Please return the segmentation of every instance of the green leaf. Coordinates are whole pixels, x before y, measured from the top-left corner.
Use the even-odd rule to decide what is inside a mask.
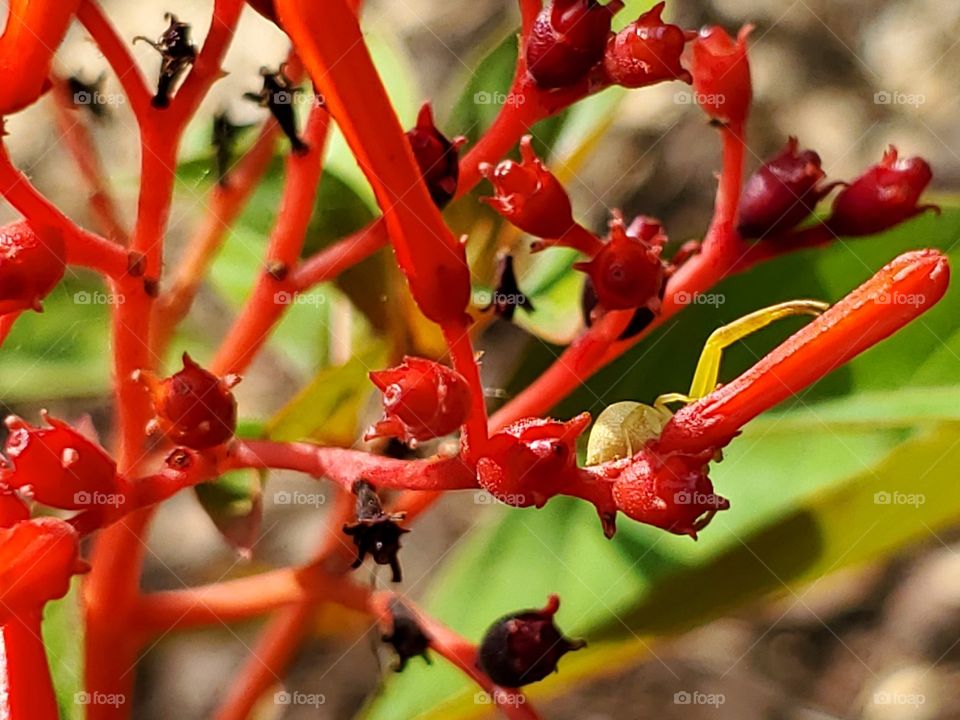
[[[263,509],[262,496],[262,478],[260,473],[254,470],[241,470],[226,473],[218,479],[195,486],[195,494],[201,506],[228,543],[242,553],[248,553],[258,538],[261,526]]]
[[[42,633],[52,679],[62,720],[80,720],[84,714],[84,706],[77,702],[76,696],[83,691],[83,626],[80,608],[81,580],[75,577],[71,583],[70,592],[63,598],[47,603],[44,609]]]
[[[542,603],[547,594],[558,591],[563,600],[559,624],[569,633],[594,639],[657,636],[688,628],[768,593],[800,595],[808,584],[837,569],[874,560],[957,522],[960,508],[953,469],[960,460],[958,405],[960,356],[952,352],[960,327],[954,308],[960,300],[960,289],[951,286],[946,297],[920,320],[745,428],[710,471],[717,490],[731,500],[731,510],[718,514],[696,543],[620,518],[618,535],[610,543],[603,539],[594,509],[578,501],[557,498],[541,510],[499,510],[486,516],[449,557],[429,594],[428,609],[470,638],[478,638],[486,624],[503,612]],[[558,417],[622,400],[648,402],[659,394],[687,387],[703,342],[712,329],[761,306],[802,297],[837,300],[898,253],[918,247],[938,247],[960,261],[960,209],[950,208],[939,217],[926,215],[883,235],[851,241],[781,258],[711,289],[717,304],[692,306],[560,405]],[[466,717],[475,709],[471,684],[458,676],[416,670],[390,681],[368,717]],[[721,379],[727,381],[755,362],[801,323],[784,320],[730,349],[721,365]],[[551,351],[544,351],[544,362],[526,361],[519,388],[542,369]],[[544,692],[557,692],[567,685],[563,661],[560,675],[543,683]],[[602,652],[589,662],[605,663]],[[442,712],[425,712],[441,703]]]

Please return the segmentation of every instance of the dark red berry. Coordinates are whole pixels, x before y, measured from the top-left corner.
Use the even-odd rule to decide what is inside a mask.
[[[229,389],[240,379],[235,376],[229,376],[223,379],[217,377],[194,362],[185,352],[182,357],[183,369],[170,377],[158,381],[146,374],[142,375],[151,390],[156,414],[156,424],[174,443],[196,449],[204,449],[220,445],[232,438],[236,427],[236,401]]]
[[[370,373],[371,380],[383,393],[384,417],[366,432],[365,439],[380,437],[398,437],[407,442],[424,441],[452,433],[463,424],[470,411],[471,393],[468,383],[459,373],[441,364],[421,358],[405,357],[400,366]]]
[[[675,25],[664,23],[661,18],[665,3],[660,2],[632,23],[608,40],[603,62],[604,72],[611,83],[630,88],[637,88],[663,81],[675,79],[690,83],[693,77],[681,64],[680,59],[690,34]]]
[[[536,156],[532,146],[532,137],[528,135],[521,140],[520,147],[521,161],[505,160],[494,167],[488,164],[481,164],[480,172],[494,186],[495,196],[480,198],[522,231],[541,238],[559,238],[573,227],[572,207],[566,191],[557,179]]]
[[[716,26],[704,28],[692,43],[691,69],[697,101],[708,115],[719,122],[741,124],[746,120],[752,96],[752,88],[745,41],[753,28],[748,24],[741,29],[735,41],[721,28]]]
[[[567,653],[585,647],[585,641],[567,639],[554,624],[554,617],[559,607],[559,597],[551,594],[545,607],[539,610],[532,609],[506,615],[495,622],[487,631],[480,644],[478,654],[478,665],[496,685],[506,688],[518,688],[541,680],[556,670],[560,658]]]
[[[343,526],[343,532],[351,537],[357,548],[357,557],[352,565],[355,570],[361,566],[367,554],[371,555],[377,565],[390,565],[392,572],[392,582],[399,582],[403,579],[398,557],[401,536],[409,531],[399,526],[398,522],[404,518],[404,513],[387,514],[383,511],[382,504],[373,486],[365,480],[358,480],[353,487],[353,491],[356,496],[356,522]]]
[[[784,149],[777,155],[760,166],[745,184],[739,207],[739,232],[743,238],[759,238],[772,235],[793,228],[813,212],[818,201],[836,185],[821,186],[821,182],[825,176],[819,155],[812,150],[799,150],[797,138],[790,137]]]
[[[514,260],[512,255],[507,254],[499,259],[493,293],[489,307],[493,309],[498,316],[507,321],[512,321],[515,311],[519,307],[529,313],[534,311],[534,307],[527,295],[520,290],[514,267]]]
[[[415,127],[406,133],[409,142],[432,199],[439,209],[444,207],[455,197],[459,174],[459,156],[458,149],[465,139],[461,138],[451,141],[438,130],[435,124],[429,103],[425,103],[420,109]]]
[[[620,215],[615,214],[610,226],[610,239],[590,262],[576,263],[574,267],[588,274],[599,302],[604,310],[618,310],[645,307],[655,314],[659,312],[661,298],[665,281],[665,265],[661,258],[662,249],[666,239],[658,222],[649,218],[637,218],[628,231]]]
[[[595,0],[551,0],[539,13],[534,22],[524,50],[528,71],[540,88],[549,89],[569,86],[584,78],[595,65],[602,59],[613,16],[624,4],[619,0],[613,0],[604,6]]]
[[[48,427],[31,426],[19,417],[11,416],[5,420],[9,431],[4,451],[14,466],[4,471],[3,482],[6,486],[26,492],[40,504],[61,509],[87,509],[97,505],[103,509],[119,508],[127,501],[125,482],[117,473],[116,463],[101,447],[64,422],[43,414]]]
[[[928,209],[936,208],[931,205],[917,206],[920,196],[932,178],[932,172],[928,163],[920,157],[898,158],[896,147],[890,146],[879,163],[873,166],[840,192],[834,200],[831,215],[827,222],[829,228],[839,235],[856,236],[876,233],[894,226]]]
[[[61,232],[52,228],[43,228],[36,232],[26,221],[19,221],[0,227],[0,315],[28,309],[41,310],[40,302],[55,286],[63,276],[65,269],[65,245]]]
[[[582,289],[580,302],[582,318],[586,327],[592,327],[598,303],[598,298],[590,277],[586,275]],[[618,339],[622,340],[631,338],[641,332],[656,318],[656,313],[644,306],[636,309],[633,316],[628,325],[621,334]]]

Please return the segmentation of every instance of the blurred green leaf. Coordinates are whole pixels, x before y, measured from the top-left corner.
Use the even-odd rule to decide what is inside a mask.
[[[839,568],[871,561],[958,521],[960,510],[953,469],[960,460],[956,396],[960,391],[960,356],[952,352],[960,327],[954,308],[960,300],[960,289],[952,286],[940,304],[912,325],[745,428],[710,472],[718,491],[731,500],[731,510],[718,514],[697,543],[621,518],[616,538],[605,541],[593,508],[571,499],[556,499],[542,510],[499,509],[457,547],[430,591],[429,610],[474,640],[501,612],[541,604],[548,593],[557,592],[564,598],[559,622],[571,635],[586,634],[592,638],[657,635],[686,629],[766,593],[802,594],[804,586]],[[918,247],[938,247],[960,260],[960,209],[946,209],[940,218],[928,214],[879,237],[837,242],[833,246],[784,257],[725,282],[710,292],[718,302],[689,308],[562,404],[559,417],[623,400],[647,401],[659,394],[687,386],[703,341],[712,329],[761,306],[801,296],[837,300],[898,253]],[[372,718],[453,717],[472,705],[473,690],[462,677],[413,669],[391,680],[371,711]],[[796,322],[771,327],[725,354],[720,376],[727,381],[753,363],[800,324]],[[542,370],[544,363],[527,360],[517,387]],[[426,713],[441,702],[445,714]]]
[[[215,480],[197,485],[194,491],[202,507],[221,534],[229,544],[241,552],[248,552],[258,538],[261,526],[263,508],[262,501],[262,478],[260,472],[253,470],[240,470],[226,473]]]
[[[43,624],[43,637],[61,720],[82,720],[85,707],[77,701],[77,695],[83,691],[83,626],[80,609],[81,579],[74,577],[69,592],[64,598],[47,603],[44,609]]]

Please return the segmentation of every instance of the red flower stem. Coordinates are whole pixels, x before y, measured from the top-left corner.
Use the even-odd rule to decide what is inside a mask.
[[[50,674],[41,632],[42,610],[7,618],[0,627],[0,717],[4,720],[57,720],[59,713]]]
[[[384,489],[454,490],[477,487],[473,469],[457,456],[423,460],[402,460],[374,455],[363,451],[318,445],[302,442],[287,443],[264,440],[249,440],[235,442],[221,465],[221,470],[245,468],[294,470],[314,476],[327,478],[349,491],[358,478],[367,478],[376,488]]]
[[[94,0],[82,0],[76,17],[83,25],[107,60],[121,84],[137,120],[142,123],[151,109],[150,103],[151,95],[144,77],[133,57],[128,45],[120,36]]]
[[[470,280],[463,247],[446,226],[428,192],[412,150],[370,57],[356,17],[344,0],[328,0],[322,7],[308,0],[276,0],[275,5],[283,27],[289,34],[299,55],[373,189],[384,216],[397,259],[420,310],[430,319],[439,324],[457,319],[464,313],[469,300]]]
[[[479,371],[479,365],[475,358],[470,337],[470,321],[467,315],[462,321],[446,323],[441,327],[449,349],[453,368],[467,380],[471,391],[471,406],[463,428],[462,445],[462,452],[466,461],[472,466],[482,454],[488,440],[487,427],[487,417],[485,397]]]
[[[318,598],[309,598],[278,609],[262,631],[250,655],[231,684],[224,699],[214,716],[218,720],[243,720],[249,716],[258,699],[275,685],[277,677],[283,676],[313,617],[318,604]],[[355,499],[351,492],[340,491],[324,528],[324,537],[311,564],[312,572],[321,567],[338,574],[347,572],[355,551],[352,545],[344,542],[340,527],[354,517]]]
[[[573,248],[590,257],[594,256],[604,247],[604,242],[577,222],[560,239],[565,245]]]
[[[99,236],[82,229],[67,217],[39,192],[19,170],[12,164],[4,146],[0,143],[0,193],[29,223],[57,228],[63,233],[67,248],[67,263],[90,268],[110,277],[119,278],[126,273],[129,261],[125,250]]]
[[[329,124],[329,115],[323,107],[318,105],[312,109],[303,135],[309,150],[303,154],[290,153],[287,160],[287,174],[281,204],[266,253],[266,261],[247,302],[220,347],[209,369],[216,374],[242,373],[267,339],[275,324],[289,303],[283,301],[282,297],[291,297],[295,290],[289,271],[296,265],[304,243],[323,167],[323,157]]]
[[[316,285],[333,279],[347,269],[369,257],[378,250],[390,243],[385,221],[381,217],[365,228],[339,240],[303,261],[291,275],[291,283],[297,291],[304,292]]]
[[[257,138],[231,171],[227,185],[216,184],[210,193],[207,202],[208,208],[201,225],[187,245],[183,256],[177,262],[169,290],[161,294],[154,306],[151,327],[151,349],[156,356],[162,357],[176,326],[187,313],[213,259],[270,165],[279,135],[279,126],[271,119],[266,122]]]
[[[101,230],[107,238],[122,245],[128,242],[128,233],[120,219],[120,213],[107,180],[106,175],[88,128],[86,124],[71,100],[69,85],[60,77],[51,74],[53,85],[54,114],[60,132],[89,191],[89,201],[90,210]]]

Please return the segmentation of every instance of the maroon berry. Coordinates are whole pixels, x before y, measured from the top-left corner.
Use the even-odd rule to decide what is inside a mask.
[[[200,366],[185,353],[182,357],[183,369],[169,378],[157,382],[145,375],[145,379],[151,388],[159,428],[175,443],[196,449],[205,449],[219,445],[232,438],[236,427],[236,401],[229,389],[240,380],[235,375],[220,379]]]
[[[602,59],[613,16],[624,4],[619,0],[612,0],[605,6],[594,0],[551,0],[536,17],[525,47],[525,55],[528,71],[540,88],[549,89],[569,86],[584,78],[595,65]]]
[[[507,615],[499,619],[488,629],[481,642],[478,654],[478,665],[496,685],[506,688],[518,688],[541,680],[556,670],[558,661],[565,653],[586,647],[583,640],[571,640],[563,636],[554,623],[554,617],[559,607],[559,597],[552,594],[542,610],[527,610]]]
[[[608,40],[603,65],[605,73],[610,82],[629,88],[637,88],[663,81],[677,79],[688,83],[692,82],[692,76],[679,62],[690,34],[675,25],[664,23],[661,18],[665,3],[661,2]]]
[[[791,136],[783,150],[758,168],[745,184],[739,207],[739,232],[743,238],[761,238],[791,229],[811,214],[819,200],[836,185],[820,186],[825,176],[819,155],[812,150],[799,151],[797,138]]]
[[[458,149],[465,139],[461,138],[450,141],[436,127],[429,102],[425,103],[420,109],[415,127],[406,133],[409,142],[432,199],[438,208],[443,208],[452,200],[456,193],[459,174],[459,156]]]
[[[917,206],[920,195],[932,179],[932,172],[928,163],[920,157],[898,158],[896,147],[890,146],[879,163],[873,166],[839,193],[834,201],[831,215],[827,222],[829,228],[839,235],[853,236],[877,233],[894,226],[926,210],[937,207],[930,205]]]
[[[427,664],[432,663],[427,652],[430,646],[430,639],[409,609],[399,599],[393,598],[390,603],[391,628],[389,633],[384,633],[381,637],[382,641],[391,645],[394,649],[398,657],[397,663],[394,667],[394,672],[402,672],[405,668],[408,661],[415,657],[422,657]]]

